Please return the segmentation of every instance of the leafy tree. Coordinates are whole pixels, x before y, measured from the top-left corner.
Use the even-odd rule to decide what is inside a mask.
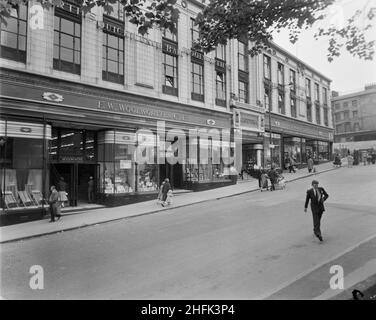
[[[198,45],[206,52],[213,50],[219,43],[224,44],[230,39],[249,40],[253,44],[249,51],[254,56],[269,47],[273,32],[288,28],[290,41],[294,44],[298,39],[301,30],[313,27],[314,23],[327,17],[329,7],[334,4],[336,0],[215,0],[211,0],[207,7],[199,14],[196,20],[200,30],[200,37]],[[354,56],[371,61],[374,55],[375,41],[366,41],[365,32],[371,28],[371,23],[376,13],[376,6],[365,11],[359,10],[346,22],[345,26],[340,28],[333,26],[325,28],[318,28],[314,38],[329,36],[328,60],[332,61],[334,57],[339,56],[340,51],[343,47]]]
[[[128,17],[130,22],[138,26],[139,33],[146,34],[150,28],[157,26],[163,29],[168,29],[174,33],[176,30],[176,26],[179,16],[179,11],[175,6],[177,0],[70,0],[80,6],[85,14],[90,11],[93,7],[98,6],[103,7],[107,13],[111,13],[113,9],[111,5],[119,1],[124,7],[124,14]],[[0,0],[0,16],[1,22],[6,24],[6,18],[10,16],[11,8],[21,4],[27,4],[29,0]],[[37,0],[44,8],[48,8],[52,6],[60,6],[63,4],[63,0]]]
[[[249,40],[253,44],[248,53],[254,56],[269,47],[273,32],[288,28],[291,43],[295,43],[298,39],[301,30],[314,27],[315,22],[322,20],[327,16],[329,7],[334,4],[336,0],[210,0],[208,4],[202,12],[197,15],[196,22],[200,30],[200,37],[197,45],[205,52],[211,51],[219,44],[226,44],[229,39]],[[371,23],[376,14],[376,4],[375,7],[356,11],[352,17],[346,21],[343,27],[329,26],[325,28],[318,28],[314,38],[329,36],[328,60],[331,61],[340,54],[341,49],[345,49],[351,54],[365,60],[372,60],[375,52],[375,40],[367,41],[365,34],[371,27]],[[144,34],[151,28],[155,26],[175,32],[179,15],[179,11],[175,6],[177,0],[120,0],[124,7],[124,11],[130,22],[137,25],[139,33]],[[95,5],[104,7],[105,11],[110,13],[113,8],[109,5],[119,1],[117,0],[74,0],[81,5],[84,13],[90,11]],[[12,7],[21,3],[27,4],[28,0],[0,0],[0,20],[5,23]],[[62,0],[36,0],[46,7],[62,5]]]

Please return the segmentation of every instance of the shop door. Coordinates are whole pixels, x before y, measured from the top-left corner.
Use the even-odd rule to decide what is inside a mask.
[[[50,185],[56,186],[59,192],[59,181],[63,178],[66,185],[66,191],[68,194],[68,201],[70,206],[77,206],[76,183],[76,179],[77,175],[74,164],[67,163],[63,164],[51,164],[50,169]]]
[[[93,177],[95,182],[97,181],[97,173],[98,169],[96,164],[78,164],[77,167],[77,199],[78,205],[82,204],[83,203],[88,203],[88,182],[90,177]]]
[[[167,164],[162,164],[159,166],[160,172],[160,186],[167,177],[170,181],[171,187],[174,189],[183,187],[183,178],[182,165],[178,163],[173,165],[166,163]]]

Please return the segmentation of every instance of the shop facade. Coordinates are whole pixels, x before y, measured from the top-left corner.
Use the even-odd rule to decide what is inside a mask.
[[[257,106],[245,105],[239,102],[232,101],[233,111],[233,127],[238,133],[241,138],[241,142],[236,147],[241,149],[241,158],[242,160],[237,169],[239,172],[243,170],[250,172],[253,170],[262,166],[264,154],[264,109]]]
[[[212,110],[108,90],[92,86],[69,82],[1,68],[1,100],[2,108],[0,130],[2,215],[14,212],[40,212],[35,217],[46,211],[50,185],[57,185],[64,178],[69,200],[67,204],[73,207],[88,203],[88,182],[91,176],[95,182],[95,202],[109,206],[119,205],[156,198],[160,185],[165,178],[169,178],[173,189],[200,190],[228,185],[234,183],[229,174],[230,161],[223,161],[223,154],[227,154],[230,160],[234,153],[230,143],[223,143],[223,137],[231,139],[231,113]]]
[[[287,164],[292,157],[298,168],[306,167],[309,156],[313,159],[315,164],[326,162],[332,160],[333,133],[333,129],[308,123],[273,114],[271,115],[272,145],[271,149],[266,143],[265,147],[272,156],[274,166],[283,170],[287,170]],[[265,135],[270,142],[270,134],[267,127]],[[270,163],[270,159],[266,158],[264,163]]]

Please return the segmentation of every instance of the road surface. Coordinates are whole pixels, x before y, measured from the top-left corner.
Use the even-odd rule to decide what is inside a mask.
[[[376,233],[376,166],[357,166],[352,168],[343,168],[321,174],[316,177],[329,194],[322,222],[323,243],[313,236],[311,213],[303,211],[306,190],[310,187],[311,178],[305,178],[288,184],[286,190],[271,192],[255,192],[148,215],[98,225],[61,233],[1,245],[1,296],[6,299],[258,299],[270,297],[279,299],[330,298],[329,271],[322,270],[323,266],[330,266],[331,261],[353,254],[351,262],[345,271],[351,273],[354,281],[368,277],[376,254],[371,244]],[[30,268],[34,265],[42,266],[44,274],[43,290],[30,289]],[[367,249],[354,251],[362,241]],[[316,278],[311,276],[321,267],[320,272]],[[127,210],[126,205],[118,210]]]

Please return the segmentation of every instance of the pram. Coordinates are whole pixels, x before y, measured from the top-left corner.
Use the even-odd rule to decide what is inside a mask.
[[[276,183],[275,182],[274,186],[276,190],[281,190],[285,189],[286,185],[286,182],[283,176],[281,175],[280,174],[277,178]]]

